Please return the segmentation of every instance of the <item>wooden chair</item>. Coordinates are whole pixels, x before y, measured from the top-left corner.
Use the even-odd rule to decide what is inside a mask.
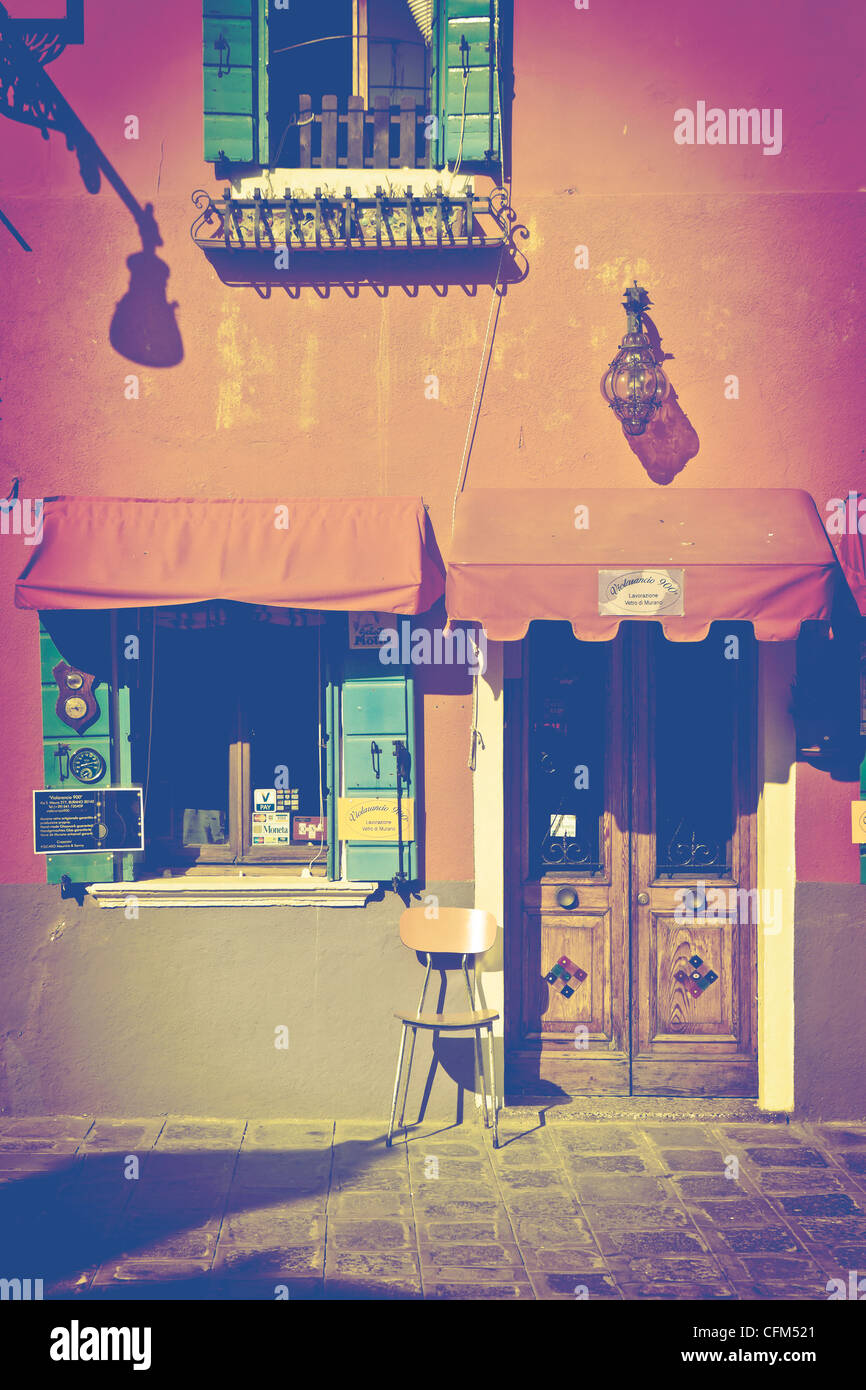
[[[485,1074],[481,1032],[487,1030],[489,1071],[490,1104],[493,1114],[493,1146],[498,1149],[498,1123],[494,1063],[493,1022],[500,1017],[497,1010],[477,1010],[467,965],[467,956],[477,957],[487,951],[496,940],[497,924],[493,915],[481,909],[439,908],[434,918],[429,918],[427,908],[409,908],[401,915],[399,928],[401,940],[408,948],[426,954],[427,967],[416,1015],[395,1012],[395,1017],[401,1020],[402,1030],[386,1146],[391,1146],[403,1067],[407,1030],[412,1028],[412,1040],[398,1128],[403,1129],[416,1037],[419,1028],[440,1032],[451,1032],[470,1029],[474,1032],[479,1075],[481,1079],[485,1126],[490,1127],[487,1096],[488,1079]],[[470,1011],[444,1014],[422,1012],[431,972],[433,953],[459,954],[470,1005]],[[476,966],[473,959],[473,983]]]

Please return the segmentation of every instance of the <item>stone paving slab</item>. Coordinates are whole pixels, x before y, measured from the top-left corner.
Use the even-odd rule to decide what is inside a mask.
[[[153,1148],[165,1127],[165,1117],[121,1120],[97,1119],[82,1139],[83,1152],[101,1151],[131,1153],[139,1153]]]
[[[388,1150],[382,1121],[235,1120],[188,1117],[0,1117],[0,1218],[9,1249],[35,1252],[44,1264],[48,1296],[57,1299],[196,1298],[367,1300],[630,1300],[705,1299],[747,1301],[826,1298],[826,1281],[866,1266],[866,1123],[807,1124],[762,1117],[750,1103],[639,1101],[625,1120],[622,1101],[504,1112],[499,1150],[475,1115],[463,1126],[415,1125]]]
[[[324,1272],[325,1254],[325,1244],[283,1244],[275,1241],[265,1248],[254,1246],[224,1245],[221,1240],[214,1261],[214,1270],[219,1276],[256,1277],[268,1277],[277,1282],[294,1278],[322,1276]]]
[[[72,1171],[82,1160],[77,1151],[77,1146],[58,1152],[29,1151],[25,1150],[0,1151],[0,1177],[4,1178],[16,1174],[61,1174]]]
[[[151,1259],[133,1258],[106,1261],[98,1271],[94,1280],[95,1287],[121,1283],[135,1282],[140,1285],[157,1285],[167,1280],[182,1280],[193,1279],[206,1273],[210,1267],[211,1260]]]
[[[306,1278],[287,1277],[280,1279],[241,1275],[223,1280],[216,1274],[212,1273],[207,1282],[207,1286],[196,1295],[210,1299],[232,1301],[318,1301],[324,1298],[325,1279],[312,1277]]]
[[[164,1149],[175,1147],[206,1150],[225,1147],[237,1149],[245,1135],[246,1121],[228,1121],[208,1119],[194,1119],[183,1117],[168,1117],[159,1138],[159,1146]]]
[[[58,1116],[16,1117],[0,1116],[0,1135],[13,1137],[22,1136],[30,1140],[43,1139],[49,1141],[56,1139],[70,1139],[81,1140],[87,1134],[94,1122],[92,1117],[62,1115]]]
[[[334,1138],[334,1125],[330,1123],[320,1123],[303,1121],[277,1120],[252,1122],[248,1125],[243,1140],[243,1150],[255,1148],[275,1150],[317,1148],[330,1149]]]

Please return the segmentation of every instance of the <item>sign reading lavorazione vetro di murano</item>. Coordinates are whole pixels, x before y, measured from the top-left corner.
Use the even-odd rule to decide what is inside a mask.
[[[599,616],[654,617],[661,614],[684,615],[684,569],[641,568],[625,570],[599,569],[598,606]]]
[[[352,841],[383,842],[411,841],[414,837],[414,798],[402,798],[400,804],[400,832],[398,834],[397,799],[361,797],[340,797],[338,801],[338,826],[340,838]]]

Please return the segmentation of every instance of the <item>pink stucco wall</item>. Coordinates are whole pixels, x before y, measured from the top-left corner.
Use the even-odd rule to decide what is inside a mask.
[[[862,356],[866,91],[858,75],[865,18],[844,0],[819,6],[799,0],[733,0],[725,6],[614,0],[578,11],[566,0],[516,0],[512,206],[530,235],[518,244],[529,273],[504,296],[467,486],[656,486],[598,396],[598,381],[622,333],[621,289],[635,277],[649,288],[678,402],[700,438],[700,449],[668,487],[806,487],[819,505],[865,484]],[[0,150],[0,206],[34,249],[28,255],[0,228],[2,447],[1,491],[14,473],[30,498],[59,492],[165,496],[423,494],[443,548],[491,302],[491,286],[416,294],[302,290],[298,298],[224,286],[188,236],[194,188],[220,188],[201,158],[201,13],[199,0],[154,0],[145,7],[87,0],[85,46],[69,50],[48,70],[140,202],[153,202],[184,347],[182,363],[160,371],[130,364],[109,345],[109,324],[129,281],[125,259],[139,248],[134,222],[110,188],[89,195],[62,139],[4,120]],[[30,850],[29,793],[40,782],[35,617],[12,609],[12,584],[31,551],[12,536],[0,539],[4,763],[0,818],[0,875],[10,882],[41,882],[42,867]],[[466,769],[468,696],[430,691],[425,700],[428,874],[436,880],[471,879],[471,781]],[[858,876],[848,808],[854,787],[801,768],[798,819],[798,878],[854,882]],[[679,146],[673,140],[675,109],[711,105],[782,108],[784,148],[774,157],[755,147]],[[128,374],[140,375],[140,400],[124,399]],[[139,140],[124,139],[124,117],[139,117]],[[725,377],[739,378],[739,400],[725,399]],[[424,395],[430,373],[439,377],[439,399]],[[588,269],[574,267],[577,246],[588,248]]]

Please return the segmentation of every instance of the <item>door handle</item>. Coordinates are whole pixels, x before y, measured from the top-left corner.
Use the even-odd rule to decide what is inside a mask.
[[[230,45],[224,33],[221,32],[215,42],[215,48],[218,52],[219,56],[218,75],[220,79],[231,74],[231,64]],[[225,65],[222,57],[225,52]]]
[[[69,761],[70,753],[69,746],[58,742],[57,749],[54,754],[54,758],[58,761],[58,773],[61,783],[69,778]]]
[[[578,906],[578,895],[575,889],[569,886],[563,886],[558,889],[556,895],[557,904],[562,908],[566,910],[572,910]]]
[[[638,893],[637,898],[637,904],[640,906],[644,906],[648,905],[650,901],[650,897],[648,892],[643,891]]]
[[[380,769],[379,758],[382,751],[373,739],[370,747],[372,765],[374,776],[377,781],[380,779]]]

